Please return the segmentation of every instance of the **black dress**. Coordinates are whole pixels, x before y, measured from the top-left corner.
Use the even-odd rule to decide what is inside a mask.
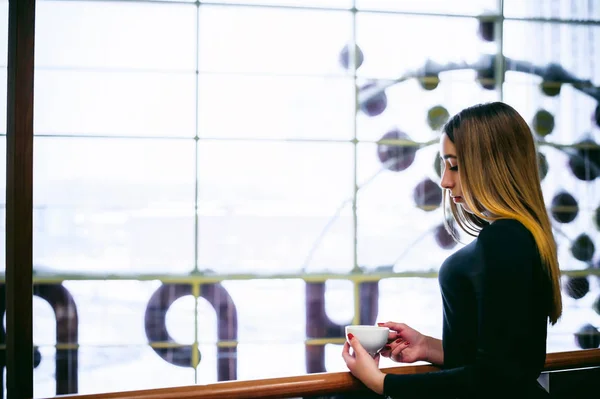
[[[550,395],[538,384],[537,379],[545,363],[548,319],[549,280],[544,269],[533,236],[521,223],[515,220],[503,219],[484,227],[478,238],[449,257],[441,267],[439,277],[444,309],[443,332],[444,365],[441,371],[411,375],[386,375],[384,382],[384,394],[391,397],[408,398],[468,398],[509,397],[546,398]]]

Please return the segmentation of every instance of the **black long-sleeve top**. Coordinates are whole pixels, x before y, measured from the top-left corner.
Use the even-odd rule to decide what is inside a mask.
[[[545,363],[548,316],[548,306],[549,284],[532,234],[518,220],[502,219],[484,227],[476,239],[446,259],[438,273],[443,302],[443,336],[444,364],[441,371],[411,375],[386,375],[384,382],[384,395],[401,398],[425,398],[517,397],[538,398],[550,397],[536,381]]]

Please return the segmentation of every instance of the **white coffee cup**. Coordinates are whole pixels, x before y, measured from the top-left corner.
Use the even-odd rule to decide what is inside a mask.
[[[350,325],[345,327],[346,336],[347,338],[349,333],[358,339],[360,343],[371,356],[375,356],[387,343],[389,332],[389,328],[369,325]]]

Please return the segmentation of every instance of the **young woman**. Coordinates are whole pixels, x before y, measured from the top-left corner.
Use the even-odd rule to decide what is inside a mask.
[[[496,102],[467,108],[451,118],[444,128],[440,141],[443,170],[441,185],[444,190],[444,210],[449,206],[454,219],[463,231],[477,238],[445,260],[440,269],[439,280],[443,302],[443,339],[439,340],[422,334],[403,324],[388,322],[379,324],[390,328],[390,342],[380,354],[399,362],[427,361],[441,367],[441,371],[412,375],[385,375],[378,368],[378,355],[374,360],[362,347],[356,337],[348,336],[350,343],[345,344],[342,355],[351,373],[376,393],[402,398],[444,397],[455,398],[515,397],[539,398],[550,397],[537,381],[545,361],[548,320],[553,325],[561,315],[562,308],[556,247],[541,190],[536,148],[528,125],[512,107],[500,102]]]

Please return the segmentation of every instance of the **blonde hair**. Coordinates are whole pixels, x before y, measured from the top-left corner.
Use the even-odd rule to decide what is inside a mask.
[[[552,324],[556,323],[562,312],[562,301],[560,287],[560,271],[558,262],[556,245],[541,189],[536,147],[529,127],[517,111],[501,101],[473,106],[463,110],[448,121],[443,131],[455,145],[460,166],[458,171],[462,187],[462,195],[467,205],[473,213],[466,212],[451,201],[448,192],[444,193],[443,200],[445,213],[448,203],[451,212],[458,225],[469,235],[476,236],[488,222],[501,219],[515,219],[524,225],[532,234],[540,254],[543,266],[546,270],[551,289],[551,295],[548,299],[548,316]],[[450,227],[446,221],[446,229],[452,234]]]

